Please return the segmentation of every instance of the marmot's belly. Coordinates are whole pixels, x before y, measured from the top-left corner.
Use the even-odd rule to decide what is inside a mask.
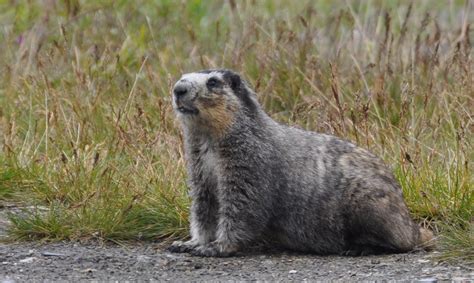
[[[344,234],[338,227],[328,227],[324,225],[318,225],[304,226],[298,225],[297,221],[292,221],[283,227],[276,234],[278,242],[286,248],[299,251],[312,252],[319,254],[333,254],[343,252],[346,245]]]
[[[288,201],[284,206],[284,211],[281,212],[281,217],[274,222],[273,229],[269,234],[276,238],[279,243],[285,247],[294,250],[318,253],[321,254],[331,254],[343,252],[346,246],[344,220],[342,214],[335,198],[331,201],[324,203],[319,199],[316,200],[295,198],[291,201],[287,199]]]

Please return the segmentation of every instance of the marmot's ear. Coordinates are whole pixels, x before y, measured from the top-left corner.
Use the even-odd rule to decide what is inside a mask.
[[[224,77],[229,83],[232,89],[235,90],[241,87],[242,81],[239,75],[233,72],[227,72],[224,76]]]

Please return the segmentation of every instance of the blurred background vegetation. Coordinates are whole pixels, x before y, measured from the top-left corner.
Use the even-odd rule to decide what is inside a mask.
[[[293,1],[289,0],[239,1],[170,1],[110,1],[0,0],[0,206],[11,207],[10,239],[82,240],[96,239],[117,241],[182,237],[187,235],[188,200],[181,137],[171,109],[170,87],[183,72],[222,67],[237,70],[253,85],[264,108],[278,121],[348,139],[381,156],[394,170],[403,188],[406,199],[415,220],[437,232],[444,257],[474,259],[472,149],[474,81],[473,69],[474,1]]]

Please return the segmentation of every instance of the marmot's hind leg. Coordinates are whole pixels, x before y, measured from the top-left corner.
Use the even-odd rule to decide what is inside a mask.
[[[347,249],[346,254],[351,255],[361,255],[391,253],[398,253],[410,251],[418,244],[420,235],[419,228],[412,220],[410,216],[401,194],[396,188],[386,188],[384,189],[373,190],[367,189],[353,193],[347,216],[347,231],[346,235]]]

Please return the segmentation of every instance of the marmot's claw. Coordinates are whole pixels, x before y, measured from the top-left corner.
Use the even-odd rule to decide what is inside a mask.
[[[197,246],[198,245],[193,242],[189,241],[185,242],[181,241],[174,241],[167,249],[167,251],[174,253],[185,253],[193,251]]]

